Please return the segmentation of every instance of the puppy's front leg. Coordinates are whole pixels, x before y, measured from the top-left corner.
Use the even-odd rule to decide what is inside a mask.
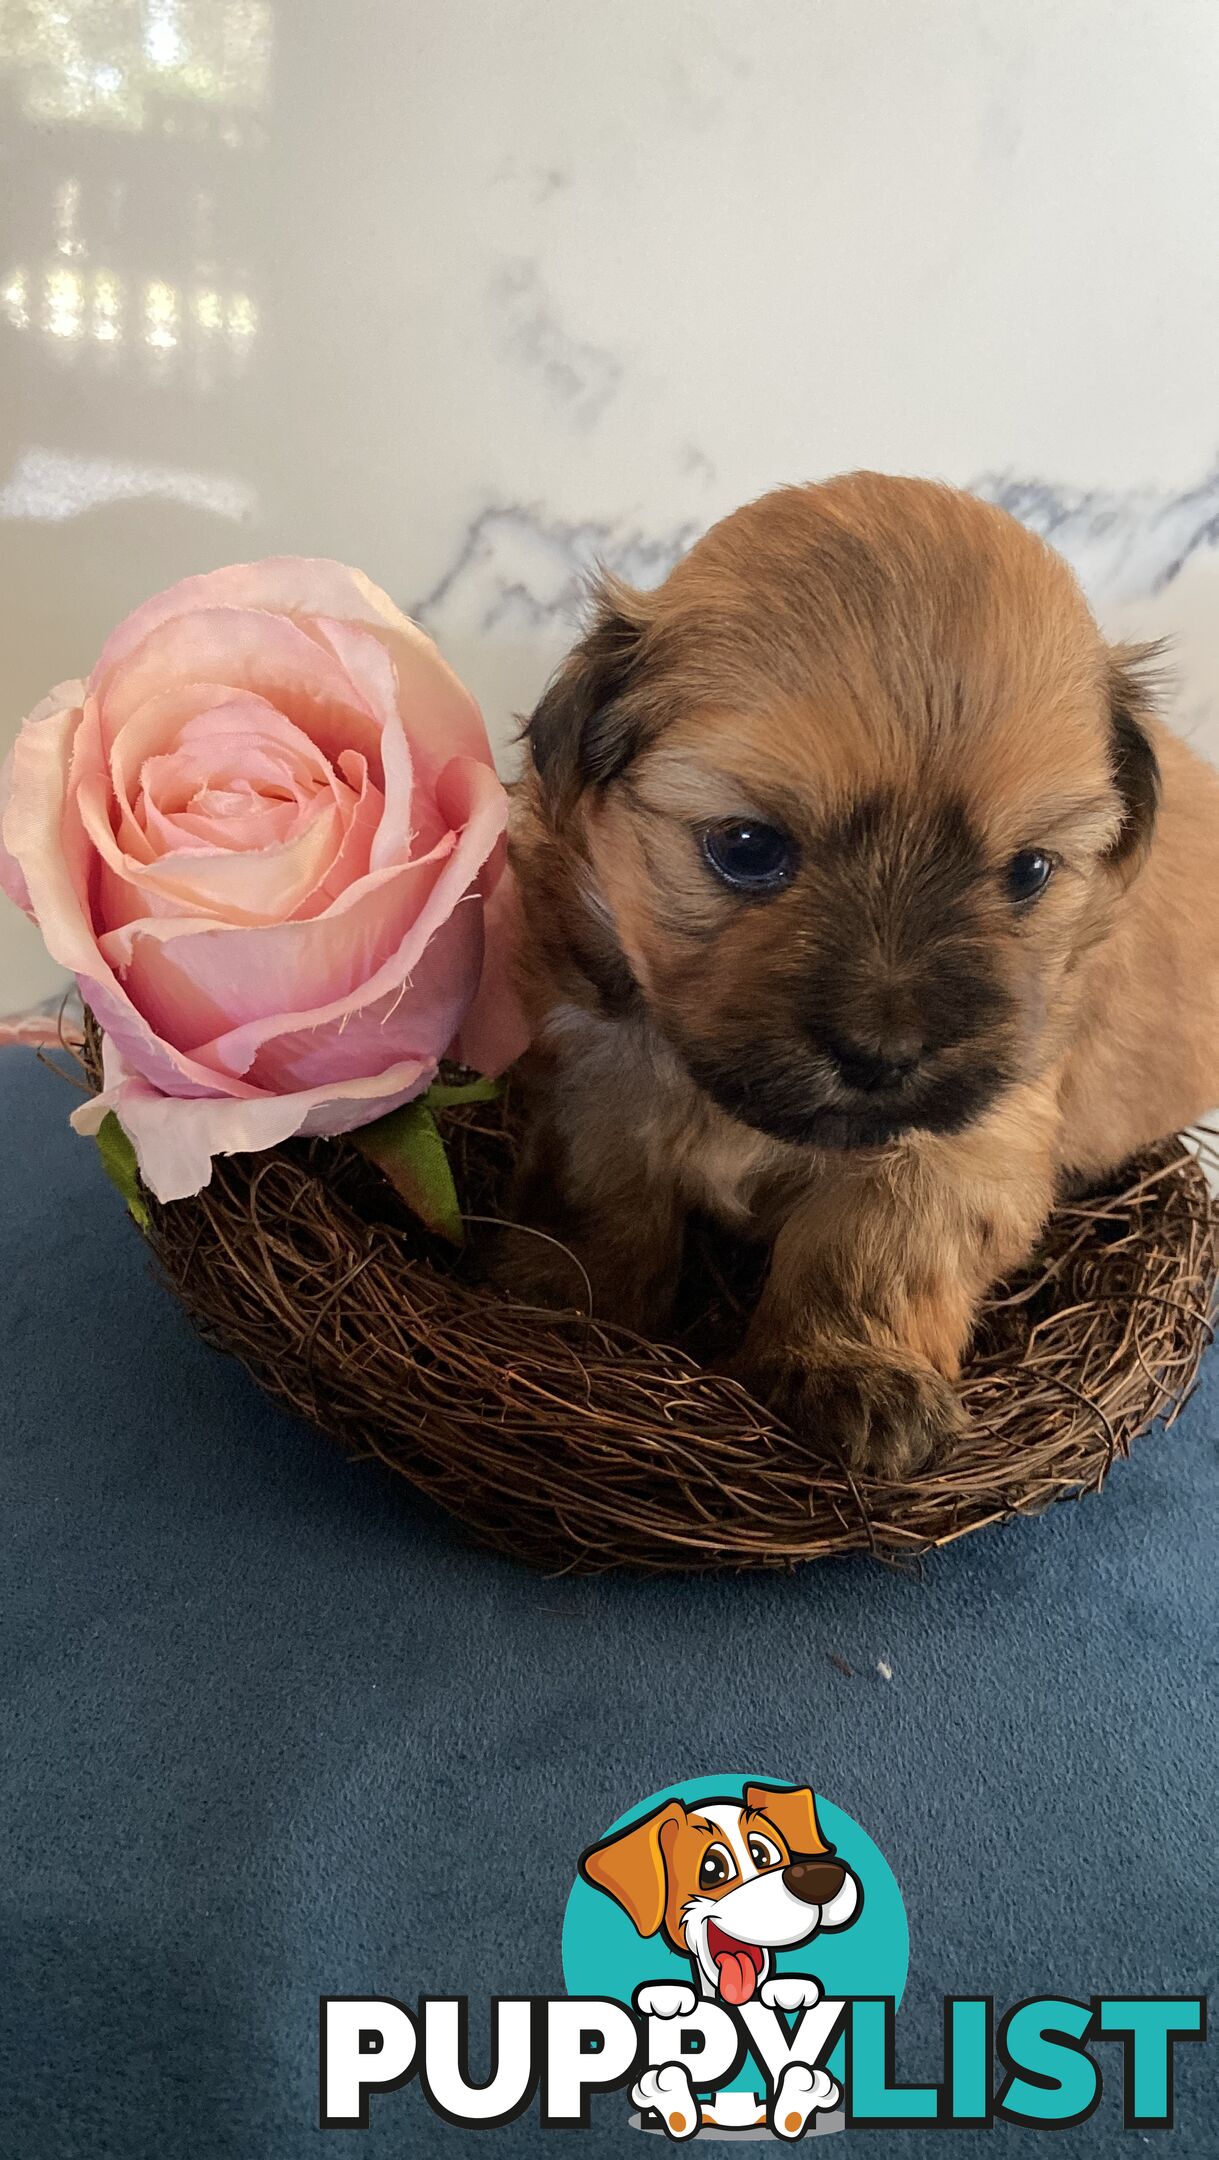
[[[550,1305],[588,1307],[590,1290],[593,1317],[642,1332],[662,1331],[671,1311],[681,1263],[684,1210],[667,1164],[647,1148],[643,1122],[630,1100],[543,1086],[538,1090],[524,1150],[514,1182],[509,1213],[516,1227],[501,1232],[495,1271],[500,1284],[516,1298]]]
[[[1026,1257],[1053,1201],[1049,1106],[1027,1099],[952,1141],[923,1135],[890,1154],[869,1160],[831,1160],[785,1220],[775,1242],[771,1270],[739,1360],[740,1376],[796,1428],[842,1451],[852,1467],[897,1479],[946,1449],[964,1425],[954,1385],[984,1290]]]

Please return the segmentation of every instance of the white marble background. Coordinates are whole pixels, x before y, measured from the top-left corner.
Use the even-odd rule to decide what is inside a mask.
[[[481,697],[504,750],[569,636],[581,573],[598,556],[646,582],[719,512],[774,483],[862,464],[939,475],[998,495],[1065,548],[1112,629],[1176,639],[1180,724],[1219,750],[1219,126],[1219,8],[1205,0],[446,0],[0,0],[0,748],[52,680],[86,669],[111,624],[149,591],[198,568],[272,551],[327,552],[358,563],[423,618]],[[0,924],[0,1012],[46,993],[55,979],[32,934],[7,910]]]

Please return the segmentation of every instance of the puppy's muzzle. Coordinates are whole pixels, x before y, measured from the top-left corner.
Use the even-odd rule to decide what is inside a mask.
[[[823,1856],[793,1861],[782,1870],[783,1886],[802,1903],[821,1906],[829,1903],[841,1889],[846,1879],[846,1867],[836,1859]]]
[[[874,1045],[836,1035],[826,1036],[825,1047],[845,1085],[857,1091],[867,1093],[896,1090],[914,1074],[923,1055],[924,1046],[920,1035],[910,1030],[877,1040]]]

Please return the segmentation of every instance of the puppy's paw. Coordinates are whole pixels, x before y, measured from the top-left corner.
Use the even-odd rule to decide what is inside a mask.
[[[694,1988],[684,1983],[647,1983],[636,1992],[635,2005],[641,2015],[666,2019],[690,2016],[698,2005]]]
[[[655,2111],[667,2136],[678,2141],[694,2136],[700,2125],[700,2111],[686,2066],[679,2062],[674,2062],[647,2069],[632,2089],[632,2099],[642,2112]]]
[[[828,1453],[839,1453],[851,1469],[896,1482],[943,1458],[966,1429],[963,1411],[952,1385],[930,1366],[911,1357],[870,1346],[809,1346],[808,1350],[768,1358],[752,1367],[746,1381],[800,1434]]]
[[[797,2140],[803,2133],[812,2114],[832,2110],[842,2097],[836,2082],[826,2071],[811,2069],[802,2063],[792,2062],[782,2072],[775,2094],[772,2110],[773,2129],[777,2137],[787,2140]]]
[[[822,1992],[818,1980],[811,1975],[777,1974],[762,1983],[759,1993],[761,2002],[766,2007],[786,2012],[793,2012],[814,2007],[820,2002]]]

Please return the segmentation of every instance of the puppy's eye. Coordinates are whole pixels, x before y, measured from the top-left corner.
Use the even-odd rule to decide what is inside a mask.
[[[1054,868],[1053,859],[1041,850],[1030,849],[1021,851],[1011,858],[1004,873],[1008,897],[1016,904],[1028,903],[1038,897],[1048,883]]]
[[[724,1847],[714,1844],[704,1854],[699,1869],[699,1888],[706,1890],[722,1886],[736,1871],[730,1856]]]
[[[761,1870],[775,1865],[781,1857],[776,1847],[765,1837],[755,1833],[749,1840],[749,1852],[755,1866]]]
[[[797,850],[791,838],[777,827],[753,819],[725,822],[705,829],[701,842],[708,865],[722,882],[737,891],[760,894],[775,891],[787,883],[796,868]]]

